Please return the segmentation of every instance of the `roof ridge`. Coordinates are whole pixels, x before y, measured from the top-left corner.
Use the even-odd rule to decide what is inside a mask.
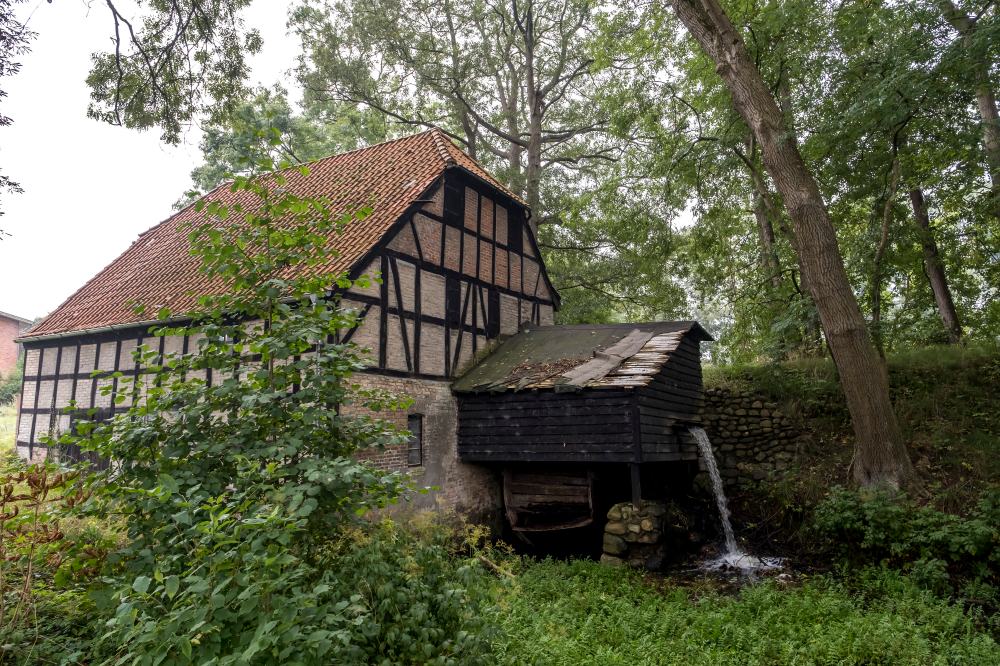
[[[451,141],[445,137],[444,132],[435,126],[429,131],[434,142],[435,147],[446,166],[452,166],[457,164],[457,161],[451,153],[450,147],[454,147]]]
[[[460,143],[440,128],[433,127],[417,133],[348,151],[277,171],[287,175],[290,189],[304,196],[330,196],[337,210],[358,205],[360,200],[377,203],[363,225],[347,225],[331,242],[338,251],[324,263],[324,270],[339,272],[356,267],[417,199],[430,192],[429,188],[450,170],[460,170],[523,206],[522,200],[461,148]],[[252,196],[227,181],[183,206],[136,236],[123,252],[77,288],[23,336],[37,338],[56,333],[96,329],[112,325],[136,325],[145,323],[130,305],[138,301],[150,307],[167,302],[176,313],[191,307],[189,290],[209,288],[186,249],[181,224],[202,219],[205,214],[197,210],[198,203],[214,199],[226,204],[247,203]],[[302,165],[314,171],[314,178],[308,178]]]
[[[0,311],[0,317],[2,317],[18,321],[24,323],[28,324],[32,324],[33,322],[32,320],[9,313],[10,312]]]

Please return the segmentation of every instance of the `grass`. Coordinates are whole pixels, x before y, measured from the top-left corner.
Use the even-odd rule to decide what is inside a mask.
[[[1000,664],[1000,648],[976,616],[913,586],[898,574],[886,571],[868,572],[858,591],[830,578],[818,578],[790,587],[772,581],[748,587],[735,596],[699,592],[586,561],[557,562],[547,561],[530,565],[501,595],[494,613],[501,630],[493,642],[498,663],[562,665],[637,665],[892,664]]]

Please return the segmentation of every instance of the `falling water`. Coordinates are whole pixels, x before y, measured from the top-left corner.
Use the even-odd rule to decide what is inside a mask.
[[[709,439],[705,430],[699,427],[693,427],[689,429],[698,444],[701,456],[705,464],[711,480],[713,491],[723,528],[725,537],[726,555],[733,556],[741,554],[737,545],[731,523],[727,500],[722,481]]]
[[[751,556],[740,550],[737,544],[731,523],[727,500],[716,460],[707,433],[701,427],[691,427],[690,431],[697,443],[712,483],[713,492],[724,531],[726,553],[707,564],[708,568],[715,569],[726,567],[749,571],[778,568],[783,564],[781,558],[763,558]]]

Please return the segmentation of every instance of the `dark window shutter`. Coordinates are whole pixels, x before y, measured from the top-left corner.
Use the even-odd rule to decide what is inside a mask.
[[[465,189],[463,185],[452,178],[447,178],[444,187],[444,219],[446,223],[453,226],[462,227],[464,223],[465,205]]]
[[[456,278],[448,276],[446,279],[446,292],[445,313],[446,323],[451,326],[459,326],[461,323],[461,282]]]
[[[512,211],[513,214],[509,216],[508,223],[508,235],[507,244],[510,251],[519,254],[523,254],[523,234],[522,230],[523,220],[519,212]]]
[[[495,288],[490,288],[488,295],[488,314],[486,326],[486,334],[487,338],[495,338],[499,337],[500,331],[500,296],[499,291]]]
[[[411,433],[408,441],[407,452],[407,462],[409,466],[419,466],[423,464],[422,435],[423,416],[418,414],[412,414],[407,417],[407,428]]]

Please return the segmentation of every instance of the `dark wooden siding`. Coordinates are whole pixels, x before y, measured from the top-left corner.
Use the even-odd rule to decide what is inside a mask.
[[[690,425],[699,423],[702,400],[702,380],[699,345],[696,340],[685,338],[660,371],[646,387],[626,390],[594,388],[573,392],[535,391],[469,394],[459,394],[458,450],[461,459],[468,462],[660,462],[697,459],[697,448],[686,431]]]
[[[685,459],[695,459],[697,455],[696,447],[692,447],[686,436],[687,425],[699,423],[703,389],[699,343],[686,336],[661,370],[648,385],[637,390],[637,400],[640,416],[641,445],[643,461],[671,461]]]
[[[633,393],[625,391],[597,389],[575,393],[535,392],[459,395],[458,454],[463,461],[480,462],[552,461],[557,462],[638,462],[635,440],[636,425]]]

